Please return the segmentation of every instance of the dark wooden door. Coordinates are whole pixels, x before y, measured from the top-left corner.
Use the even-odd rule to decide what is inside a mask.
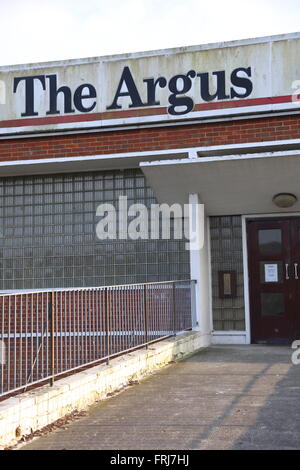
[[[300,218],[269,219],[248,221],[247,225],[249,272],[251,335],[252,342],[282,343],[289,342],[294,339],[300,339]]]
[[[292,272],[293,290],[293,296],[295,300],[294,305],[294,310],[292,330],[292,339],[300,339],[300,218],[292,219],[291,224],[291,231],[292,261],[291,268]]]

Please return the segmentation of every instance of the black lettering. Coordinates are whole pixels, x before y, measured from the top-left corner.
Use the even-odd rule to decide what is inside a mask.
[[[72,95],[71,90],[68,86],[63,86],[57,89],[57,75],[46,75],[49,80],[50,89],[49,90],[49,111],[47,111],[46,115],[56,114],[60,114],[60,110],[58,109],[57,102],[57,98],[59,93],[63,93],[64,97],[64,113],[73,113],[76,111],[72,107]]]
[[[81,112],[88,112],[92,111],[95,107],[96,105],[96,101],[95,101],[89,106],[84,106],[82,102],[83,100],[96,98],[97,94],[96,93],[96,89],[90,84],[83,84],[78,87],[75,91],[74,96],[74,104],[76,109]],[[86,88],[88,89],[88,93],[84,94],[83,93]]]
[[[201,73],[196,76],[200,76],[200,90],[201,96],[204,101],[208,102],[212,101],[217,98],[218,100],[227,99],[231,97],[226,94],[226,90],[225,71],[216,71],[211,73],[217,77],[217,83],[216,92],[213,94],[210,93],[209,86],[209,73]]]
[[[238,92],[233,88],[231,88],[231,98],[245,98],[249,96],[252,92],[253,88],[253,84],[251,80],[245,77],[242,77],[238,75],[240,71],[241,72],[245,73],[248,77],[251,77],[251,67],[247,67],[249,68],[238,68],[234,70],[233,71],[231,75],[231,81],[232,85],[237,87],[244,88],[246,92]]]
[[[131,100],[132,104],[129,105],[130,108],[135,107],[140,107],[144,106],[143,102],[142,102],[130,70],[126,65],[123,70],[119,84],[113,101],[111,105],[105,109],[111,110],[116,109],[120,109],[122,105],[118,105],[118,99],[121,97],[129,96]],[[121,92],[121,90],[124,84],[126,85],[128,91]]]
[[[160,77],[156,80],[152,78],[142,80],[147,84],[147,103],[144,104],[147,106],[151,106],[158,105],[161,103],[158,101],[156,101],[156,89],[157,85],[161,88],[165,88],[167,84],[167,80],[163,77]]]
[[[185,114],[193,110],[194,104],[193,99],[187,96],[177,96],[179,95],[183,95],[189,91],[192,86],[192,82],[191,78],[195,78],[196,74],[195,70],[191,70],[185,75],[177,75],[171,78],[169,82],[169,89],[172,94],[169,97],[169,103],[172,105],[168,107],[169,114],[174,115],[180,115]],[[175,109],[179,107],[182,109]]]
[[[31,116],[38,116],[38,112],[34,112],[34,81],[37,80],[41,83],[43,91],[46,89],[45,80],[45,75],[38,75],[36,76],[18,77],[14,78],[13,93],[16,93],[17,88],[19,83],[24,80],[25,82],[25,112],[21,114],[22,118],[24,116],[28,117]]]

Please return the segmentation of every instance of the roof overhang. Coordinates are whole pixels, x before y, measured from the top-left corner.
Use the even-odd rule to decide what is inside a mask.
[[[173,158],[185,158],[188,154],[188,150],[173,150],[169,151],[160,151],[129,153],[124,153],[101,155],[54,158],[48,158],[29,160],[24,160],[4,161],[0,162],[0,177],[17,176],[62,173],[69,173],[93,171],[114,170],[119,170],[138,167],[142,158],[148,161],[160,159],[168,159],[168,161]]]
[[[205,204],[205,210],[208,215],[222,215],[268,213],[300,212],[300,150],[287,150],[278,152],[268,152],[252,154],[200,157],[150,162],[141,162],[140,166],[146,177],[148,183],[153,189],[159,202],[171,204],[176,203],[184,204],[188,202],[188,196],[192,193],[198,193],[201,202]],[[282,192],[295,194],[298,200],[292,208],[284,209],[276,207],[272,200],[274,195]]]

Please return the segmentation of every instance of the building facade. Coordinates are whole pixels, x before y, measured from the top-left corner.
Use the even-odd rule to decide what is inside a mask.
[[[300,170],[300,33],[288,35],[141,53],[60,62],[0,67],[0,290],[5,291],[95,286],[192,279],[197,281],[197,326],[203,334],[203,344],[215,343],[286,342],[300,335]],[[105,204],[116,207],[116,215],[120,216],[120,197],[126,199],[128,205],[142,205],[150,210],[152,205],[165,204],[204,208],[204,223],[197,228],[204,231],[202,245],[188,250],[185,237],[152,237],[148,227],[141,237],[120,236],[119,232],[102,239],[98,237],[99,205]],[[178,221],[188,219],[186,213],[171,217],[171,233]]]

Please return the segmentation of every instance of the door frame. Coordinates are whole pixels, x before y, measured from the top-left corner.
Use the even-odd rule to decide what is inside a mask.
[[[246,215],[242,215],[242,238],[243,260],[244,289],[244,297],[245,319],[246,344],[251,344],[251,331],[250,300],[249,277],[248,253],[247,234],[247,228],[246,224],[247,220],[275,218],[285,218],[300,217],[300,212],[286,212],[284,213],[275,213]]]

